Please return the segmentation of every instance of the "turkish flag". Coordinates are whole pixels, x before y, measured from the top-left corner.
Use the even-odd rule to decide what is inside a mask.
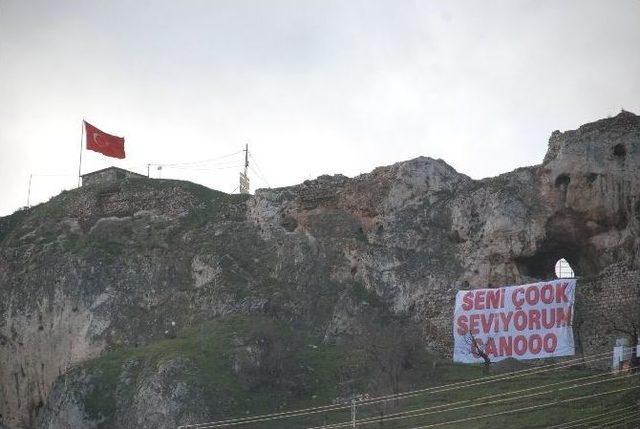
[[[106,156],[122,159],[125,158],[124,141],[124,137],[117,137],[106,133],[102,131],[85,121],[84,121],[86,140],[86,149],[101,153]]]

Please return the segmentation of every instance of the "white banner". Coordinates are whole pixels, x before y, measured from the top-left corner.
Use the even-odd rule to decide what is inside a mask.
[[[457,292],[453,324],[454,346],[454,361],[464,363],[484,362],[486,357],[492,362],[512,357],[520,360],[574,355],[575,351],[572,326],[576,279],[563,279],[532,284],[489,289],[480,289]]]

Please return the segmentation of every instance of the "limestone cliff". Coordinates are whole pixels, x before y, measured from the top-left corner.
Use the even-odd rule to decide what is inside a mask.
[[[276,397],[279,407],[311,395],[329,399],[351,392],[357,382],[372,384],[358,365],[336,366],[344,345],[367,352],[357,338],[374,335],[416,360],[415,350],[449,353],[450,314],[457,289],[496,286],[554,277],[554,263],[564,256],[581,278],[576,326],[581,352],[608,350],[616,330],[640,327],[640,239],[640,116],[624,112],[570,131],[552,133],[544,163],[483,180],[471,180],[442,161],[422,157],[385,167],[357,177],[325,176],[290,187],[257,191],[254,196],[228,195],[183,181],[131,179],[116,185],[86,187],[63,193],[46,203],[0,219],[0,424],[10,428],[55,427],[168,427],[220,417],[242,410],[269,409]]]

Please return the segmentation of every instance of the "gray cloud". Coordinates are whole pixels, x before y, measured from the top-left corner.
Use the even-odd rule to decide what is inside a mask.
[[[2,185],[0,215],[24,205],[29,173],[69,175],[35,179],[34,198],[38,202],[75,183],[81,118],[85,117],[106,131],[126,136],[128,159],[118,162],[89,153],[85,155],[84,171],[113,164],[144,171],[145,163],[188,161],[236,152],[248,140],[271,186],[289,185],[326,172],[353,175],[418,155],[442,157],[460,171],[478,178],[541,162],[551,130],[569,128],[625,109],[640,112],[640,2],[534,1],[453,2],[401,1],[85,1],[31,2],[0,0],[0,178]],[[229,192],[236,186],[237,172],[232,161],[219,171],[164,170],[165,177],[187,178]],[[267,185],[254,176],[254,185]]]

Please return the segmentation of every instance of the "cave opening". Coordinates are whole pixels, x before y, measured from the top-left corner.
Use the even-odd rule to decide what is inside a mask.
[[[546,221],[544,238],[536,243],[534,252],[517,258],[516,261],[519,272],[522,277],[535,279],[542,281],[579,276],[589,277],[598,273],[602,266],[596,250],[589,241],[590,232],[583,214],[571,209],[563,209],[552,216]]]
[[[616,144],[613,148],[613,155],[616,157],[620,158],[624,158],[626,155],[626,149],[624,145],[622,144]]]
[[[555,186],[558,187],[564,187],[566,188],[569,184],[571,180],[570,181],[570,176],[564,173],[558,176],[555,181]]]

